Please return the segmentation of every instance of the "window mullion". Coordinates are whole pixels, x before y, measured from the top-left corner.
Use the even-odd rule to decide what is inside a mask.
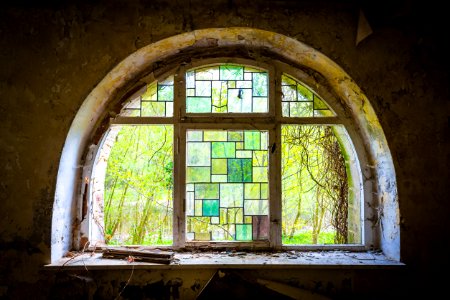
[[[185,146],[185,135],[180,125],[180,121],[183,117],[183,112],[185,93],[185,80],[184,69],[180,67],[180,69],[174,78],[174,158],[173,156],[174,164],[173,174],[174,180],[174,201],[173,205],[174,209],[173,218],[173,245],[175,249],[184,247],[185,241],[185,211],[184,207],[185,201]]]
[[[281,249],[282,221],[282,214],[281,213],[282,209],[281,200],[282,196],[281,189],[281,127],[277,121],[275,127],[270,132],[269,142],[270,148],[269,147],[270,163],[269,169],[270,211],[270,246],[276,249]],[[275,119],[279,120],[281,113],[281,89],[280,85],[281,81],[281,74],[278,69],[275,69],[274,78],[270,80],[272,89],[270,102],[273,102],[269,105],[275,110],[271,113],[275,115]]]

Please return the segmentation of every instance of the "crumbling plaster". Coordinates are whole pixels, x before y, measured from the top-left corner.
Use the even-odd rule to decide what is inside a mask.
[[[52,211],[61,152],[74,117],[91,91],[113,68],[136,50],[169,37],[199,29],[235,26],[256,28],[283,35],[306,44],[328,56],[350,75],[367,96],[382,127],[391,152],[396,172],[401,226],[401,258],[409,267],[409,278],[418,279],[408,286],[413,291],[430,285],[437,262],[441,268],[448,266],[448,254],[441,249],[448,249],[448,228],[443,221],[449,216],[448,191],[449,127],[448,52],[443,40],[439,10],[433,6],[415,6],[389,5],[385,2],[377,3],[378,18],[368,18],[375,32],[356,47],[354,43],[359,6],[353,1],[332,2],[288,1],[217,1],[213,4],[196,1],[147,2],[129,1],[81,3],[46,1],[29,7],[20,1],[4,5],[0,12],[0,111],[3,115],[0,130],[0,163],[2,171],[0,194],[2,208],[0,212],[0,297],[14,298],[43,295],[51,289],[52,276],[39,272],[39,267],[50,261]],[[351,276],[366,295],[381,286],[373,286],[373,280],[387,277],[388,272],[381,271],[375,276],[367,273]],[[321,281],[327,272],[313,271],[303,279]]]

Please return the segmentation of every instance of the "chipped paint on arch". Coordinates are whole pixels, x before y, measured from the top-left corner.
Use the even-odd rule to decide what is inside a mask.
[[[378,203],[384,207],[382,220],[383,232],[380,238],[380,245],[385,255],[396,260],[400,259],[400,241],[399,218],[395,172],[388,145],[382,128],[370,103],[361,90],[345,71],[330,59],[318,51],[292,38],[276,33],[257,29],[241,27],[215,28],[198,30],[166,38],[142,48],[128,56],[106,75],[102,81],[92,90],[83,103],[75,117],[68,133],[62,153],[59,168],[53,209],[51,258],[53,262],[62,257],[66,251],[70,250],[72,235],[73,210],[76,206],[77,192],[77,182],[79,175],[79,164],[89,136],[94,129],[107,105],[118,91],[156,61],[161,61],[175,55],[182,50],[194,47],[199,49],[214,46],[220,47],[239,46],[250,46],[256,48],[264,48],[280,56],[296,62],[320,73],[349,108],[362,139],[367,146],[369,159],[374,166],[376,177]]]

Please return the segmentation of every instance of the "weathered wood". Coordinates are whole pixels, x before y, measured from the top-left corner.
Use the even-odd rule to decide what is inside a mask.
[[[151,262],[155,263],[168,264],[172,261],[174,256],[173,252],[164,251],[146,250],[142,250],[121,248],[117,249],[118,248],[110,248],[104,250],[102,256],[103,258],[118,259],[130,259],[131,261],[144,262]]]

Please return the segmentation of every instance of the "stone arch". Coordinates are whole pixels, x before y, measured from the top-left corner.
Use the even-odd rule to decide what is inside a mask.
[[[400,260],[400,244],[399,213],[394,165],[384,133],[376,115],[366,96],[345,71],[322,53],[292,38],[277,33],[251,28],[233,27],[235,28],[215,28],[198,30],[170,37],[141,48],[127,57],[105,76],[101,82],[94,88],[84,101],[71,124],[60,159],[53,210],[51,256],[52,262],[62,257],[72,247],[72,227],[77,199],[77,191],[80,174],[80,162],[90,137],[103,116],[108,105],[113,102],[118,92],[152,65],[173,57],[184,51],[207,49],[213,47],[221,48],[234,47],[249,47],[268,51],[284,59],[309,68],[322,75],[339,98],[343,101],[366,148],[368,160],[373,170],[376,193],[373,203],[379,203],[377,209],[382,227],[382,233],[379,238],[379,246],[387,257]]]

